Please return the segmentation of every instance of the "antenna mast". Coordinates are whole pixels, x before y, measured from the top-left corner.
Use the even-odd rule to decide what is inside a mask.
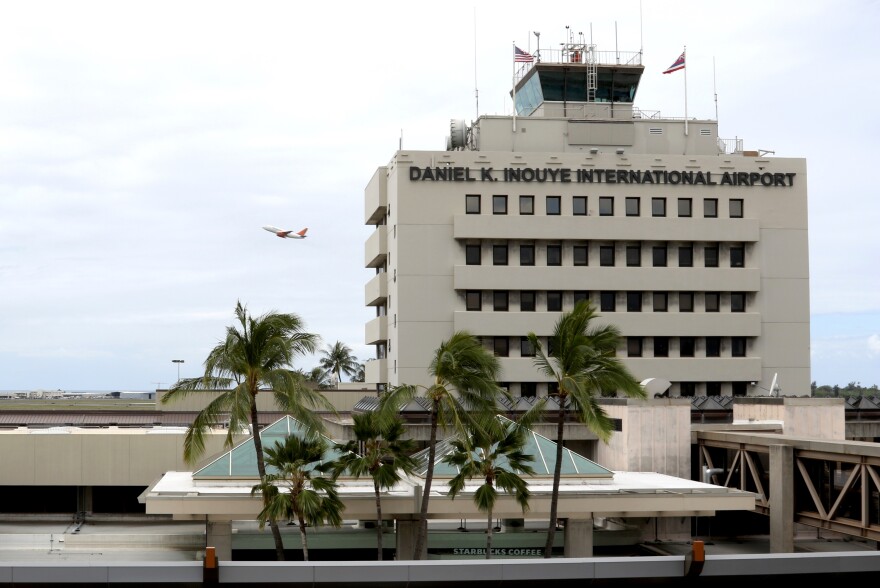
[[[474,7],[474,67],[475,89],[476,114],[476,118],[479,119],[479,100],[478,95],[477,72],[477,30],[476,11],[476,7]]]

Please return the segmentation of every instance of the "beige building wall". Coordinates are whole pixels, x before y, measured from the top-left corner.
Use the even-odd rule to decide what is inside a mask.
[[[847,440],[846,431],[845,398],[801,398],[779,397],[777,398],[760,398],[738,399],[733,402],[733,423],[747,423],[776,422],[782,425],[784,435],[796,437],[830,440]]]

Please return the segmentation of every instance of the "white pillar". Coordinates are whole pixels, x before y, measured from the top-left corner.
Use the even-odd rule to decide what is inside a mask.
[[[593,557],[593,519],[573,519],[569,518],[565,520],[564,531],[564,556],[567,558]]]
[[[222,562],[228,562],[232,560],[232,530],[231,521],[206,521],[206,547],[214,547],[217,559]]]

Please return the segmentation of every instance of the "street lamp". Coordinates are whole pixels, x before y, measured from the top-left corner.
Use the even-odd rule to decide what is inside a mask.
[[[177,364],[177,382],[179,382],[180,378],[180,364],[184,363],[184,360],[180,359],[173,359],[172,362],[173,363]]]

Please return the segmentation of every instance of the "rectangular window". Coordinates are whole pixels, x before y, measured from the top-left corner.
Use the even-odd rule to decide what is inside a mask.
[[[600,294],[600,310],[608,312],[614,312],[616,308],[616,292],[612,291],[602,291]]]
[[[519,209],[520,215],[534,215],[534,196],[530,195],[521,195],[519,198]]]
[[[481,214],[481,199],[480,195],[466,195],[466,214]]]
[[[704,218],[717,218],[718,214],[718,200],[714,198],[708,198],[704,200]]]
[[[693,292],[679,292],[679,312],[694,312],[694,296]]]
[[[508,247],[505,243],[505,245],[493,245],[493,265],[508,265]]]
[[[493,195],[493,214],[498,215],[507,215],[507,195]]]
[[[561,215],[561,196],[546,196],[546,215]]]
[[[680,349],[679,353],[680,357],[692,358],[695,354],[695,338],[690,336],[680,337]]]
[[[693,267],[693,245],[688,245],[686,246],[679,246],[678,251],[678,263],[679,267]]]
[[[706,382],[706,396],[721,396],[721,382]]]
[[[471,311],[480,311],[482,306],[481,295],[481,291],[466,291],[466,310]]]
[[[561,253],[561,245],[555,244],[557,245],[547,245],[547,266],[559,266],[562,264]]]
[[[742,397],[747,396],[747,382],[731,382],[732,392],[733,397]]]
[[[468,244],[466,247],[466,265],[481,265],[481,245]]]
[[[535,357],[535,350],[528,337],[520,337],[520,355],[523,357]]]
[[[744,246],[730,246],[730,267],[735,268],[740,268],[744,267]]]
[[[666,198],[652,198],[652,217],[666,217]]]
[[[558,291],[547,291],[547,312],[557,312],[562,311],[562,292]]]
[[[534,312],[536,308],[536,293],[533,291],[520,291],[520,310],[523,312]]]
[[[746,338],[741,336],[731,337],[731,355],[734,357],[746,357]]]
[[[493,343],[494,355],[498,357],[509,357],[509,341],[507,337],[495,337]]]
[[[577,216],[580,215],[587,215],[587,196],[574,196],[572,202],[572,207],[573,215]]]
[[[614,266],[614,245],[600,245],[600,266]]]
[[[729,214],[730,218],[743,218],[744,214],[744,205],[742,199],[731,199],[729,202]]]
[[[600,216],[614,216],[614,201],[613,197],[599,197],[599,212]]]
[[[573,291],[573,303],[576,307],[580,303],[589,301],[589,291]]]
[[[509,296],[507,291],[497,290],[493,292],[493,311],[504,312],[508,311],[509,305]]]
[[[653,266],[656,267],[667,267],[667,249],[665,245],[663,246],[655,246],[652,248]]]
[[[680,397],[694,397],[696,393],[696,386],[694,382],[681,382],[679,386],[680,386]]]
[[[746,312],[746,296],[744,292],[732,292],[730,295],[731,308],[731,312]]]
[[[665,358],[669,356],[669,337],[654,337],[654,357],[658,357]]]
[[[640,261],[641,251],[641,245],[640,244],[636,245],[626,245],[626,265],[629,267],[637,267],[641,265],[641,259]]]
[[[716,292],[705,292],[705,312],[720,312],[720,293]]]
[[[716,245],[704,246],[704,263],[705,267],[719,267],[719,249],[717,243]]]
[[[678,204],[678,217],[686,218],[692,216],[692,198],[679,198],[677,202]]]
[[[640,216],[640,198],[636,197],[627,197],[625,200],[625,208],[626,216],[632,216],[636,217]]]
[[[642,357],[642,337],[627,337],[627,353],[628,357]]]
[[[667,312],[668,308],[668,292],[653,292],[653,312]]]
[[[642,293],[638,292],[629,291],[627,294],[627,312],[642,312]]]
[[[706,337],[705,341],[706,343],[706,357],[720,357],[720,352],[721,344],[720,337]]]
[[[532,244],[520,244],[520,266],[535,266],[535,246]]]
[[[588,245],[574,245],[572,249],[573,255],[573,264],[576,266],[588,266]]]
[[[521,382],[520,385],[520,396],[523,398],[535,398],[537,395],[537,386],[535,382]]]

